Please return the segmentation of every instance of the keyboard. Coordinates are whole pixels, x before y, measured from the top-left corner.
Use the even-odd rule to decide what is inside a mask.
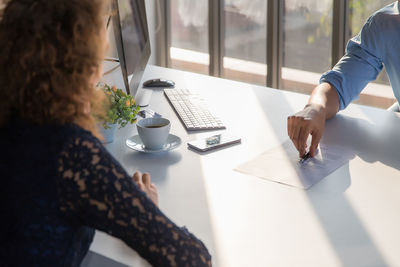
[[[211,130],[224,129],[226,128],[219,118],[213,115],[208,109],[206,103],[202,97],[198,94],[194,93],[187,89],[164,89],[164,93],[168,100],[172,106],[183,124],[188,131],[203,130]]]

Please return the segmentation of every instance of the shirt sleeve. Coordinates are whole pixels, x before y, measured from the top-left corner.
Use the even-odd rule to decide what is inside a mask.
[[[178,227],[155,206],[145,193],[138,188],[132,179],[119,164],[105,149],[97,139],[91,136],[91,138],[77,137],[68,144],[61,154],[59,161],[59,168],[60,178],[59,189],[61,201],[61,211],[76,218],[85,225],[101,230],[121,239],[148,261],[154,266],[211,266],[211,258],[204,244],[184,228]]]
[[[340,109],[343,109],[348,106],[351,102],[359,97],[360,93],[370,81],[375,80],[383,67],[381,56],[383,46],[381,42],[380,33],[377,29],[378,24],[376,15],[372,15],[367,21],[358,35],[348,41],[345,54],[333,69],[323,74],[320,80],[320,83],[325,82],[330,83],[337,91],[340,103]]]

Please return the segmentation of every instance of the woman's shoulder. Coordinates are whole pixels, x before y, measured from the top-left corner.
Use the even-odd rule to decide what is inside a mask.
[[[100,140],[89,131],[73,123],[69,123],[62,126],[64,139],[64,146],[67,150],[74,149],[78,149],[84,152],[88,148],[92,148],[98,150],[98,149],[102,150],[103,146]]]
[[[81,127],[76,124],[72,123],[67,123],[61,126],[61,127],[64,132],[65,130],[65,136],[68,138],[79,138],[85,140],[98,142],[99,140],[89,131]]]

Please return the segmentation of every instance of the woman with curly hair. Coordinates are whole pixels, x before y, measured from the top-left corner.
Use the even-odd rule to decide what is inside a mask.
[[[203,243],[185,229],[177,226],[158,209],[157,202],[157,192],[148,174],[135,173],[132,179],[121,166],[105,149],[99,140],[94,118],[103,113],[101,109],[103,96],[94,86],[100,78],[102,61],[108,46],[105,24],[108,4],[103,0],[10,0],[4,3],[0,16],[0,145],[2,149],[0,159],[1,198],[0,211],[2,216],[0,259],[0,266],[79,266],[94,236],[94,229],[99,229],[121,239],[155,266],[210,266],[210,257]]]

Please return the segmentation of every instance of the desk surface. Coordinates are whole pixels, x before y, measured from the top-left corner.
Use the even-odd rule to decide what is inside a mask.
[[[207,154],[201,155],[187,149],[187,142],[213,133],[188,133],[184,128],[168,103],[161,90],[154,89],[149,108],[153,109],[172,121],[171,133],[182,137],[183,144],[177,149],[169,153],[157,155],[136,152],[125,146],[125,139],[137,133],[135,126],[129,126],[117,131],[116,140],[106,147],[132,175],[136,170],[148,171],[159,190],[160,208],[179,225],[185,225],[207,245],[213,257],[214,266],[389,266],[400,266],[400,117],[394,113],[374,108],[357,105],[352,105],[327,122],[322,143],[346,145],[354,150],[354,157],[346,164],[306,191],[240,173],[233,170],[238,165],[287,140],[286,117],[303,108],[307,99],[305,95],[153,66],[147,67],[143,80],[159,77],[175,80],[177,88],[188,88],[201,93],[209,104],[210,110],[219,115],[227,126],[227,131],[238,134],[242,139],[242,144]],[[97,232],[91,250],[129,265],[135,264],[147,266],[146,262],[140,258],[122,242],[103,233]]]

